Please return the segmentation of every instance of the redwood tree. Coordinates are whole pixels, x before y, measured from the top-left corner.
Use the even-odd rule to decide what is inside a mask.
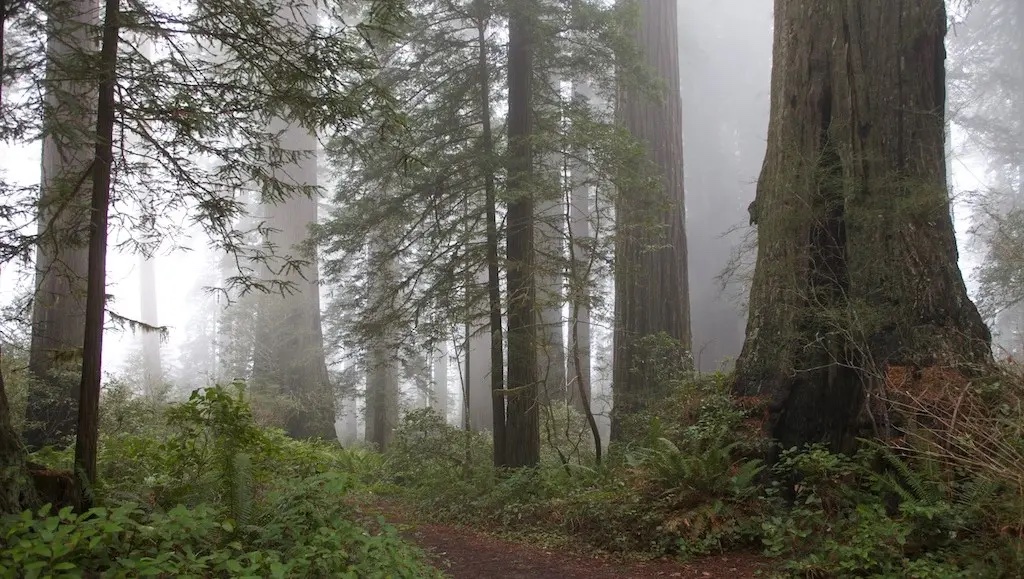
[[[63,0],[52,4],[48,15],[44,129],[38,221],[40,238],[37,249],[29,369],[41,383],[28,393],[26,443],[31,449],[59,443],[74,433],[77,392],[77,376],[81,366],[80,351],[83,346],[88,253],[90,180],[94,156],[96,85],[85,67],[86,59],[93,58],[98,48],[94,37],[99,16],[98,3],[94,0]]]
[[[612,438],[621,438],[621,420],[625,416],[642,410],[659,397],[660,384],[647,373],[637,371],[638,342],[645,337],[662,333],[679,342],[686,351],[690,349],[690,332],[683,178],[682,121],[678,52],[676,0],[648,0],[638,3],[640,18],[634,39],[643,56],[643,61],[661,81],[662,94],[654,94],[632,87],[620,91],[618,109],[620,120],[645,150],[657,176],[653,188],[639,183],[622,189],[616,208],[617,219],[613,375],[614,410],[612,420]]]
[[[516,467],[537,465],[540,455],[536,310],[536,292],[534,264],[535,232],[534,202],[529,188],[533,158],[530,137],[532,133],[532,91],[533,51],[531,33],[536,7],[531,0],[511,0],[510,5],[508,73],[508,137],[509,143],[508,186],[510,198],[507,209],[508,364],[506,389],[507,401],[504,457],[495,452],[495,465]]]
[[[967,293],[957,263],[957,251],[946,186],[943,125],[945,92],[944,43],[946,16],[943,0],[831,2],[808,0],[776,1],[771,109],[767,151],[750,217],[758,226],[758,256],[751,290],[746,338],[737,366],[735,394],[767,398],[769,411],[767,429],[784,447],[826,440],[836,449],[850,448],[860,428],[872,418],[863,414],[865,394],[881,394],[889,366],[969,368],[990,361],[989,333]]]

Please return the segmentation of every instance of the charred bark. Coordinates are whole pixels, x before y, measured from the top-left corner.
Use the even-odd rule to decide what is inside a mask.
[[[737,366],[734,394],[764,398],[770,407],[766,430],[785,447],[826,440],[835,450],[848,450],[869,419],[864,401],[884,382],[885,369],[893,365],[956,367],[967,371],[990,362],[989,333],[967,293],[957,263],[957,250],[947,194],[944,154],[944,41],[946,17],[943,1],[897,2],[878,0],[821,3],[810,0],[779,0],[776,4],[771,109],[767,151],[757,190],[758,256],[750,297],[746,339]]]
[[[689,352],[691,339],[690,330],[683,176],[682,120],[678,55],[676,0],[648,0],[640,3],[640,24],[634,35],[645,61],[664,83],[664,94],[659,98],[632,90],[620,91],[618,109],[620,120],[645,149],[660,178],[660,190],[649,191],[638,188],[621,191],[617,204],[615,321],[613,365],[613,394],[612,439],[621,438],[621,418],[645,409],[663,395],[662,386],[634,368],[637,361],[637,342],[646,337],[664,332]]]

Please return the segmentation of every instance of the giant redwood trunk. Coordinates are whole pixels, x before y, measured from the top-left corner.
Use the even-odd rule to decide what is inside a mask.
[[[768,430],[785,448],[807,442],[827,441],[837,450],[848,449],[862,426],[884,422],[872,410],[888,369],[894,366],[972,368],[990,361],[989,334],[967,293],[957,263],[957,252],[946,187],[944,155],[944,41],[946,18],[943,0],[828,2],[813,0],[777,0],[771,106],[767,152],[751,213],[759,234],[758,256],[751,290],[746,338],[738,363],[734,390],[737,395],[768,398]]]
[[[74,433],[78,384],[84,335],[85,302],[88,255],[90,184],[95,134],[96,82],[89,66],[98,48],[94,36],[100,19],[96,0],[63,0],[49,4],[44,123],[38,226],[40,238],[37,249],[29,369],[39,382],[28,394],[25,441],[30,448],[62,443]]]
[[[531,28],[535,6],[531,0],[514,0],[510,8],[508,72],[508,109],[509,169],[508,187],[511,197],[507,210],[508,363],[506,392],[507,402],[504,457],[495,454],[495,466],[519,467],[536,465],[540,458],[537,361],[536,292],[534,262],[535,221],[533,200],[529,185],[532,168],[532,147],[529,139],[532,133],[531,86],[532,63]]]
[[[652,95],[631,89],[620,90],[618,108],[619,119],[645,149],[657,178],[655,187],[635,186],[623,189],[616,207],[616,271],[612,437],[621,438],[621,418],[643,410],[661,396],[661,385],[646,372],[637,371],[638,340],[663,332],[689,350],[690,332],[683,178],[682,122],[677,30],[677,5],[675,0],[646,0],[639,2],[640,22],[634,37],[646,63],[661,80],[664,94]]]

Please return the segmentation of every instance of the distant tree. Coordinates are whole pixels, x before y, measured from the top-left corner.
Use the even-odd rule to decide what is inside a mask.
[[[767,152],[750,218],[758,225],[758,255],[750,296],[746,340],[736,368],[735,394],[766,399],[769,413],[766,429],[784,447],[825,441],[835,449],[849,449],[870,417],[862,414],[867,396],[884,397],[888,367],[895,365],[956,368],[967,374],[990,361],[989,332],[967,294],[957,263],[957,251],[946,185],[944,143],[944,69],[946,13],[943,1],[823,3],[806,0],[776,1],[771,110]],[[884,436],[885,416],[876,416]]]
[[[465,328],[466,343],[457,345],[470,428],[481,429],[507,422],[500,418],[511,390],[505,381],[507,308],[505,277],[510,266],[506,243],[510,230],[509,205],[526,190],[544,187],[546,195],[557,199],[559,210],[552,218],[565,223],[568,205],[554,165],[561,165],[570,151],[588,150],[585,160],[595,201],[589,242],[577,244],[579,262],[593,265],[578,285],[588,285],[609,268],[612,184],[639,171],[632,143],[615,123],[607,104],[615,59],[627,62],[632,55],[620,41],[615,12],[597,3],[572,3],[569,9],[534,2],[529,8],[531,21],[537,25],[534,70],[544,78],[569,78],[585,69],[602,98],[591,103],[565,101],[550,83],[535,83],[528,104],[537,124],[529,139],[532,150],[529,180],[520,184],[510,177],[508,126],[495,111],[506,102],[508,62],[503,37],[506,16],[522,5],[473,1],[461,3],[421,3],[415,6],[405,42],[388,54],[381,82],[394,89],[408,117],[402,135],[381,140],[371,124],[355,127],[330,149],[340,174],[337,209],[322,230],[327,257],[325,270],[332,286],[351,288],[331,304],[332,333],[349,337],[344,350],[364,352],[373,347],[381,320],[392,320],[396,336],[417,336],[414,350],[402,343],[396,349],[407,362],[422,354],[421,344],[450,340],[455,328]],[[400,258],[388,295],[373,295],[368,284],[381,254],[365,252],[368,239],[379,239],[384,231],[388,255]],[[564,250],[553,252],[545,267],[561,276],[570,268]],[[588,294],[590,305],[600,300],[600,293]],[[574,42],[555,42],[563,33]],[[567,228],[552,229],[567,237]],[[507,446],[499,442],[495,448],[500,453]],[[536,266],[536,251],[529,256]]]
[[[981,155],[985,171],[979,175],[983,186],[970,197],[973,240],[980,245],[985,258],[978,272],[979,289],[978,302],[983,314],[990,319],[995,333],[994,341],[1006,353],[1018,358],[1024,351],[1024,266],[1024,183],[1024,33],[1024,4],[1018,0],[982,0],[969,3],[970,10],[961,16],[948,43],[951,52],[950,79],[951,121],[963,130],[965,153]]]
[[[296,125],[279,122],[273,132],[280,132],[284,156],[274,171],[280,181],[301,192],[266,207],[267,214],[265,243],[268,253],[289,256],[283,267],[269,260],[263,263],[263,274],[267,280],[278,279],[288,282],[280,293],[260,296],[257,312],[257,326],[252,379],[254,388],[289,398],[285,429],[290,436],[301,438],[318,437],[335,439],[333,392],[329,379],[321,325],[318,265],[315,248],[309,241],[309,228],[317,223],[316,139],[309,131]],[[270,199],[281,199],[280,194],[271,194]]]
[[[148,396],[153,396],[164,383],[164,375],[160,351],[161,331],[146,329],[142,330],[141,337],[142,345],[144,393]],[[140,321],[152,327],[158,326],[156,276],[156,261],[154,256],[147,256],[143,254],[139,258],[141,316]]]
[[[618,113],[620,120],[644,149],[655,173],[656,187],[633,185],[622,191],[616,206],[615,303],[612,440],[622,437],[622,419],[645,409],[663,395],[662,385],[636,367],[641,355],[637,346],[646,337],[664,332],[688,351],[690,347],[690,325],[683,181],[682,116],[681,110],[676,2],[672,0],[650,0],[627,5],[639,8],[639,24],[634,30],[634,41],[643,56],[644,64],[652,70],[660,83],[661,95],[626,86],[619,92]]]
[[[741,349],[744,335],[745,313],[736,298],[743,293],[729,278],[720,277],[748,233],[747,205],[753,200],[756,177],[763,161],[768,115],[769,94],[771,25],[773,0],[718,0],[679,3],[681,88],[684,142],[698,144],[685,148],[686,222],[687,244],[696,249],[688,254],[693,363],[702,371],[714,371],[733,361]],[[720,72],[730,67],[730,75]]]

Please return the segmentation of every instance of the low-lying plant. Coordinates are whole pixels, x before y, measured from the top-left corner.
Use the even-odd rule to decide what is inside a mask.
[[[365,520],[349,499],[360,484],[357,474],[379,466],[379,459],[363,451],[347,451],[331,443],[294,441],[275,430],[261,429],[254,424],[242,384],[195,391],[188,401],[141,414],[167,418],[157,435],[152,425],[121,425],[101,437],[99,507],[78,515],[67,508],[56,512],[48,506],[0,520],[0,577],[72,577],[99,574],[105,577],[436,577],[439,573],[423,563],[420,552],[402,542],[393,526]],[[36,454],[35,460],[67,462],[67,452],[48,451]]]

